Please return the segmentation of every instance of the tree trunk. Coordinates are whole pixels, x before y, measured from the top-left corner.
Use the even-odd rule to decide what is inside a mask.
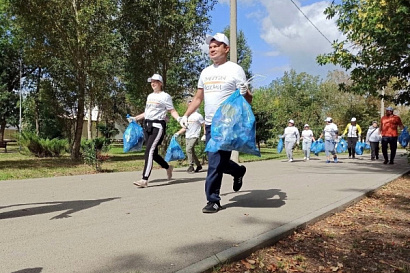
[[[35,111],[34,116],[35,114],[35,121],[36,131],[36,135],[39,136],[40,132],[40,125],[39,120],[40,116],[39,109],[40,108],[39,103],[40,89],[41,71],[41,67],[39,67],[39,69],[37,77],[37,84],[35,98],[34,97],[35,106],[34,104]]]
[[[80,154],[81,142],[84,119],[85,108],[84,110],[85,102],[85,74],[81,71],[78,76],[79,80],[78,97],[78,104],[76,121],[74,135],[74,140],[72,146],[71,155],[71,159],[75,160],[79,160],[80,158]]]
[[[4,136],[6,124],[6,123],[5,119],[4,121],[1,121],[0,124],[0,141],[3,141],[4,140]]]
[[[91,140],[93,138],[92,133],[92,103],[90,102],[88,106],[88,121],[87,125],[88,139]]]

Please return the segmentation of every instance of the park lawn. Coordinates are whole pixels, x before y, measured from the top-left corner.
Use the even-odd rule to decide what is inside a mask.
[[[87,165],[82,162],[76,162],[71,160],[68,153],[58,158],[38,158],[20,151],[19,146],[13,143],[8,146],[8,153],[0,152],[0,180],[13,180],[33,178],[64,176],[74,175],[93,174],[97,171],[92,167]],[[139,171],[143,170],[144,158],[144,150],[137,152],[124,153],[122,145],[118,144],[113,144],[107,154],[110,158],[102,164],[102,172],[116,172]],[[278,154],[275,148],[261,148],[261,157],[245,154],[240,154],[239,162],[246,162],[262,160],[279,159],[286,159],[285,153]],[[171,163],[175,167],[186,167],[188,163],[184,160]],[[299,150],[294,152],[295,158],[299,158],[303,157],[302,152]],[[159,168],[158,164],[154,164],[154,168]]]

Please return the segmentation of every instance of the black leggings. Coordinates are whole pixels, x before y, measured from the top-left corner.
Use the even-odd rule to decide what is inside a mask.
[[[355,149],[358,139],[357,137],[348,137],[347,140],[348,146],[348,150],[349,156],[351,156],[355,157]]]
[[[157,162],[162,168],[168,169],[169,167],[168,163],[158,154],[158,146],[160,145],[165,134],[166,128],[162,124],[162,128],[153,127],[153,126],[148,129],[144,130],[144,134],[146,147],[144,158],[145,156],[145,163],[142,177],[147,181],[152,171],[153,165],[153,161]]]

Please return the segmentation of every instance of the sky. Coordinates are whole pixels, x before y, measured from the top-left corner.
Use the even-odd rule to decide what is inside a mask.
[[[316,55],[332,52],[330,41],[342,40],[343,36],[338,30],[334,20],[328,20],[323,12],[330,4],[330,1],[299,0],[292,0],[324,35],[327,39],[313,26],[295,6],[291,0],[237,0],[237,31],[242,30],[253,55],[252,58],[251,73],[260,75],[264,77],[256,77],[252,84],[254,87],[267,86],[274,80],[283,76],[284,72],[293,69],[298,73],[305,72],[325,79],[329,71],[341,69],[333,65],[320,66],[316,62]],[[220,0],[210,13],[211,19],[211,35],[221,31],[230,24],[230,0]]]

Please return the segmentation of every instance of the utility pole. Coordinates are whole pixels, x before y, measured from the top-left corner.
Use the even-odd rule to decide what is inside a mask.
[[[381,93],[382,92],[381,106],[380,111],[380,116],[383,117],[384,113],[384,97],[385,93],[384,88],[383,86]]]
[[[19,149],[21,152],[21,142],[22,124],[22,85],[21,81],[22,75],[22,57],[21,55],[19,62],[19,99],[19,139]]]
[[[230,0],[230,61],[237,63],[237,0]],[[231,158],[234,162],[239,162],[239,152],[237,151],[232,151]]]

